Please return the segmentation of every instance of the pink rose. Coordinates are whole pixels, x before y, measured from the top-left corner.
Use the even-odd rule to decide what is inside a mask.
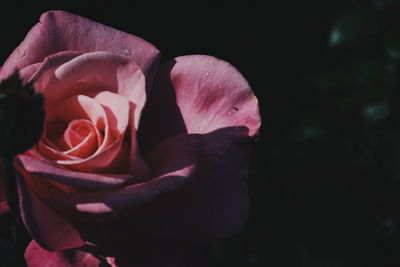
[[[243,227],[248,211],[247,177],[251,142],[261,125],[257,100],[243,76],[231,64],[210,56],[196,55],[178,57],[159,66],[160,53],[153,45],[137,37],[63,11],[51,11],[42,15],[38,24],[30,30],[26,37],[5,62],[0,72],[0,81],[8,77],[17,69],[25,82],[33,81],[36,90],[44,94],[46,115],[44,134],[35,147],[14,159],[19,174],[17,178],[22,219],[33,239],[25,254],[28,266],[43,266],[43,262],[52,263],[56,266],[92,266],[100,262],[99,255],[106,256],[108,261],[117,266],[194,266],[202,264],[199,260],[192,262],[194,256],[200,259],[199,244],[232,235]]]

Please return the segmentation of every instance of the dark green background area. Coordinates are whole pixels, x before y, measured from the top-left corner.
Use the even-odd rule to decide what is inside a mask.
[[[210,247],[210,266],[328,267],[400,266],[400,4],[399,0],[240,1],[217,0],[211,1],[89,1],[57,3],[46,5],[16,1],[2,7],[2,13],[12,16],[0,16],[1,44],[0,62],[4,61],[38,19],[41,13],[51,9],[63,9],[141,37],[155,44],[162,52],[162,61],[186,54],[209,54],[228,61],[237,67],[250,82],[259,100],[263,119],[261,138],[254,144],[255,152],[250,171],[249,186],[251,201],[251,214],[247,225],[242,232],[228,240],[216,243]],[[0,252],[12,258],[7,241],[0,240]]]

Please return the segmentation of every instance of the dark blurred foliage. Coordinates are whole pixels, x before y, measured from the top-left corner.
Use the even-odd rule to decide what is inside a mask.
[[[82,1],[78,4],[70,2],[42,5],[36,2],[12,1],[2,11],[13,16],[12,24],[8,16],[0,17],[2,37],[0,60],[4,61],[35,23],[42,12],[52,9],[63,9],[127,32],[135,34],[155,44],[163,53],[162,61],[184,54],[210,54],[229,61],[237,67],[249,81],[259,99],[263,120],[261,139],[256,142],[249,180],[251,204],[251,214],[247,225],[241,233],[225,241],[217,242],[209,248],[210,266],[235,267],[267,266],[276,267],[333,267],[400,266],[400,0],[384,0],[233,1],[225,0],[203,1],[185,1],[137,0],[133,1]],[[0,242],[0,252],[10,258],[9,247],[5,236]]]
[[[21,80],[17,71],[14,74],[0,83],[0,157],[10,157],[22,153],[35,145],[42,135],[44,118],[44,113],[43,106],[44,102],[41,94],[36,94],[34,89],[31,83],[24,85]]]

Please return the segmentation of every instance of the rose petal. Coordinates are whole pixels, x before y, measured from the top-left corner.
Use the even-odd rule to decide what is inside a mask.
[[[105,51],[124,56],[128,59],[136,62],[146,75],[149,88],[154,74],[157,67],[160,53],[152,44],[138,37],[89,20],[85,18],[62,11],[50,11],[43,14],[40,18],[40,22],[31,29],[23,41],[15,50],[6,61],[3,66],[0,75],[0,81],[11,75],[13,71],[44,60],[46,56],[62,51],[78,51],[83,53],[95,51]]]
[[[68,145],[69,145],[70,149],[64,152],[64,153],[78,157],[83,158],[87,157],[93,154],[101,144],[103,139],[97,128],[92,125],[89,121],[85,120],[73,120],[70,124],[64,134],[63,138]]]
[[[35,73],[34,72],[30,78],[29,76],[29,81],[35,82],[35,86],[38,92],[43,92],[39,89],[44,88],[48,88],[48,85],[53,78],[53,74],[56,68],[61,65],[82,54],[76,51],[63,51],[54,54],[48,55],[44,58],[43,62],[37,63],[31,65],[38,65],[38,68]],[[31,66],[30,64],[27,68]]]
[[[76,119],[83,119],[90,120],[99,131],[105,131],[105,128],[108,124],[107,117],[106,113],[101,105],[96,101],[94,99],[84,95],[76,95],[68,98],[58,103],[52,107],[52,112],[54,116],[59,118],[66,122],[70,122]]]
[[[32,78],[38,91],[44,94],[46,101],[46,110],[51,112],[54,105],[59,101],[74,95],[80,94],[93,95],[92,91],[110,91],[122,96],[135,103],[136,107],[134,116],[135,120],[135,126],[137,129],[143,107],[146,101],[145,81],[145,77],[137,64],[121,56],[114,55],[106,52],[91,52],[75,57],[66,63],[64,61],[65,55],[60,53],[56,55],[52,56],[52,60],[46,60],[39,71]],[[53,68],[55,62],[65,63],[59,65],[57,69]]]
[[[119,134],[123,134],[127,128],[129,119],[129,115],[130,111],[129,101],[125,98],[117,94],[112,93],[107,91],[102,92],[97,94],[94,98],[97,102],[101,104],[108,111],[108,125]]]
[[[26,171],[41,176],[52,179],[60,183],[72,186],[80,189],[96,191],[97,190],[103,190],[121,186],[122,185],[133,179],[132,175],[103,174],[88,173],[82,172],[76,172],[59,168],[59,167],[52,165],[44,159],[36,159],[31,156],[20,155],[16,157],[20,163]]]
[[[37,64],[32,64],[27,66],[22,69],[19,70],[19,74],[21,79],[25,82],[28,82],[29,80],[32,76],[39,68],[41,65],[41,63],[35,63]]]
[[[155,177],[144,183],[136,184],[113,190],[95,192],[69,195],[60,195],[54,196],[52,202],[66,209],[70,210],[71,214],[76,220],[83,221],[97,221],[104,222],[124,213],[129,212],[138,206],[153,200],[162,193],[173,191],[187,182],[194,175],[198,158],[201,157],[202,149],[202,135],[184,135],[170,138],[159,145],[149,156],[147,160],[151,171],[150,176]]]
[[[249,85],[245,79],[233,66],[226,62],[210,56],[195,55],[179,57],[162,65],[158,73],[154,87],[149,98],[143,118],[141,133],[146,151],[165,138],[174,134],[186,132],[191,133],[207,133],[220,128],[234,126],[244,126],[248,128],[250,137],[256,135],[260,125],[260,117],[257,99],[252,92]],[[161,123],[153,123],[156,121]]]
[[[44,249],[39,246],[35,241],[31,241],[25,251],[25,258],[26,262],[29,267],[87,267],[100,266],[101,261],[97,258],[91,254],[83,251],[79,249],[73,249],[65,251],[59,252],[51,252]]]
[[[20,198],[20,204],[22,220],[28,231],[36,242],[37,242],[44,248],[48,250],[60,250],[78,247],[82,246],[84,243],[79,234],[73,226],[59,215],[33,193],[29,190],[24,181],[20,176],[17,176],[17,181],[18,191]]]
[[[90,156],[86,158],[73,160],[57,160],[56,163],[65,167],[72,170],[84,172],[107,173],[127,173],[127,160],[129,151],[127,147],[123,144],[123,136],[114,141],[110,146],[98,153],[97,152]]]
[[[62,158],[65,153],[57,151],[45,145],[39,146],[39,151],[43,154],[52,157],[49,159],[54,159],[59,158],[56,162],[73,170],[88,172],[110,172],[118,168],[123,171],[122,161],[127,159],[124,155],[128,153],[123,146],[123,135],[118,135],[119,133],[113,133],[108,126],[108,119],[115,120],[110,111],[104,110],[104,107],[94,99],[83,95],[79,95],[70,97],[62,101],[53,107],[53,116],[58,117],[65,121],[70,121],[74,119],[88,119],[95,125],[98,130],[103,131],[105,135],[103,142],[99,147],[95,153],[85,158],[69,159],[71,158],[64,159]]]
[[[162,195],[145,206],[137,208],[130,216],[112,224],[105,225],[103,241],[106,245],[109,239],[132,239],[139,235],[148,235],[155,238],[187,241],[204,242],[228,237],[242,229],[247,219],[248,213],[248,199],[247,182],[250,153],[250,139],[247,127],[227,127],[204,135],[204,148],[202,156],[197,163],[198,171],[190,181],[172,193]],[[165,151],[166,157],[169,152]]]
[[[60,149],[55,149],[54,146],[50,146],[42,141],[43,140],[39,140],[37,144],[37,151],[38,151],[45,157],[49,160],[57,161],[60,160],[69,161],[76,160],[80,160],[80,159],[71,155],[66,154],[59,150]]]

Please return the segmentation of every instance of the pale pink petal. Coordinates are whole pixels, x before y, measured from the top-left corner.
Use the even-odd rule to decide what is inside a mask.
[[[108,118],[108,125],[119,134],[123,134],[127,128],[129,120],[130,111],[130,107],[129,102],[126,98],[108,91],[104,91],[97,94],[94,98],[97,102],[101,104],[108,112],[109,117]]]
[[[147,150],[166,137],[187,131],[189,133],[207,133],[217,129],[233,126],[244,126],[248,128],[250,136],[255,136],[260,126],[260,118],[257,100],[245,78],[229,63],[210,56],[192,55],[179,57],[162,65],[158,73],[155,85],[150,95],[143,118],[143,125],[141,134]]]
[[[103,222],[113,219],[122,214],[128,213],[143,204],[151,201],[160,196],[161,193],[172,192],[190,180],[193,176],[198,165],[198,160],[202,153],[202,141],[203,139],[201,135],[184,135],[170,138],[159,145],[149,156],[147,160],[152,179],[143,183],[131,185],[113,190],[95,192],[69,195],[55,195],[52,200],[52,203],[57,203],[58,207],[63,207],[64,211],[69,210],[71,216],[81,221],[99,221]]]
[[[50,146],[41,140],[39,140],[37,144],[37,151],[41,153],[41,155],[50,160],[56,161],[61,160],[67,161],[82,160],[79,158],[75,157],[71,155],[66,154],[62,151],[51,146]]]
[[[17,158],[20,163],[26,171],[33,174],[52,179],[60,183],[75,187],[79,189],[95,191],[109,189],[118,187],[128,182],[133,180],[133,175],[102,174],[90,173],[66,170],[53,165],[42,158],[36,159],[32,156],[20,155]]]
[[[44,248],[48,250],[60,250],[78,247],[82,246],[84,244],[79,234],[73,226],[51,208],[43,201],[36,196],[35,193],[31,192],[26,185],[24,179],[17,175],[18,192],[20,197],[20,202],[21,214],[23,222],[28,231],[36,242],[37,242]],[[20,168],[19,172],[23,172]]]
[[[70,149],[64,152],[64,153],[78,157],[85,158],[93,154],[101,144],[102,137],[96,127],[94,127],[92,123],[86,120],[73,120],[69,125],[64,134],[63,138],[68,146],[69,145]]]
[[[96,101],[92,98],[84,95],[76,95],[68,98],[52,106],[52,112],[54,116],[61,119],[66,122],[70,122],[77,119],[83,119],[90,120],[98,130],[105,131],[105,129],[108,125],[107,117],[106,113],[101,105]]]
[[[130,128],[130,155],[129,159],[130,169],[130,173],[134,174],[136,183],[140,181],[139,179],[143,180],[148,178],[148,173],[147,166],[145,162],[142,158],[139,151],[139,146],[137,142],[137,138],[135,122],[135,118],[136,110],[136,106],[133,102],[129,102],[123,97],[110,92],[105,91],[96,95],[94,99],[104,106],[106,107],[106,111],[110,110],[108,119],[110,127],[117,128],[117,131],[121,133],[125,132],[129,122]],[[114,122],[115,121],[116,126],[113,126]]]
[[[89,267],[100,266],[101,261],[96,257],[92,254],[84,251],[80,249],[74,249],[58,252],[54,252],[48,251],[40,247],[35,241],[31,241],[25,251],[25,259],[28,267]],[[114,267],[116,265],[110,265]]]
[[[3,66],[0,76],[0,81],[12,74],[13,70],[23,68],[34,63],[42,62],[46,56],[62,51],[78,51],[84,53],[96,51],[104,51],[123,56],[128,59],[137,63],[146,75],[149,88],[158,63],[160,53],[153,45],[138,37],[89,20],[85,18],[63,11],[50,11],[43,14],[40,18],[40,22],[31,29],[23,41],[15,50],[6,61]]]
[[[100,150],[92,155],[86,158],[73,160],[57,160],[56,163],[69,169],[72,170],[84,172],[107,173],[128,173],[128,162],[129,152],[128,147],[123,141],[123,136],[121,136],[112,143],[111,145],[104,149]]]
[[[46,88],[49,88],[49,84],[52,82],[54,71],[61,65],[82,54],[76,51],[63,51],[53,54],[47,55],[42,62],[34,64],[32,65],[38,65],[39,67],[37,70],[29,79],[30,82],[35,82],[35,89],[39,92],[43,93]],[[58,89],[53,89],[56,90]]]
[[[116,120],[110,110],[105,110],[103,106],[96,100],[87,96],[81,95],[70,97],[53,106],[53,116],[68,122],[77,119],[88,119],[95,125],[98,130],[104,132],[104,138],[103,142],[98,148],[96,152],[86,158],[70,159],[58,159],[56,162],[61,165],[68,167],[69,169],[87,172],[95,171],[96,172],[110,172],[117,168],[122,168],[119,172],[123,171],[122,166],[123,165],[122,161],[128,159],[125,155],[129,152],[124,148],[123,137],[124,135],[117,132],[115,133],[108,127],[108,119]],[[54,151],[48,147],[39,147],[39,151],[42,153],[47,153],[44,155],[51,155],[51,159],[55,159],[60,154],[66,154],[66,153]],[[51,151],[54,155],[50,154]]]
[[[68,56],[61,54],[53,55],[54,59],[45,61],[40,69],[32,78],[38,91],[44,94],[46,101],[46,110],[52,112],[52,107],[59,101],[74,95],[83,94],[89,95],[96,91],[106,91],[113,92],[126,98],[130,101],[135,103],[136,107],[134,116],[135,120],[135,127],[138,127],[139,121],[143,107],[146,101],[145,78],[139,66],[123,57],[104,52],[93,52],[78,56],[63,64],[58,65],[58,68],[54,69],[54,62],[63,62],[63,59]]]

